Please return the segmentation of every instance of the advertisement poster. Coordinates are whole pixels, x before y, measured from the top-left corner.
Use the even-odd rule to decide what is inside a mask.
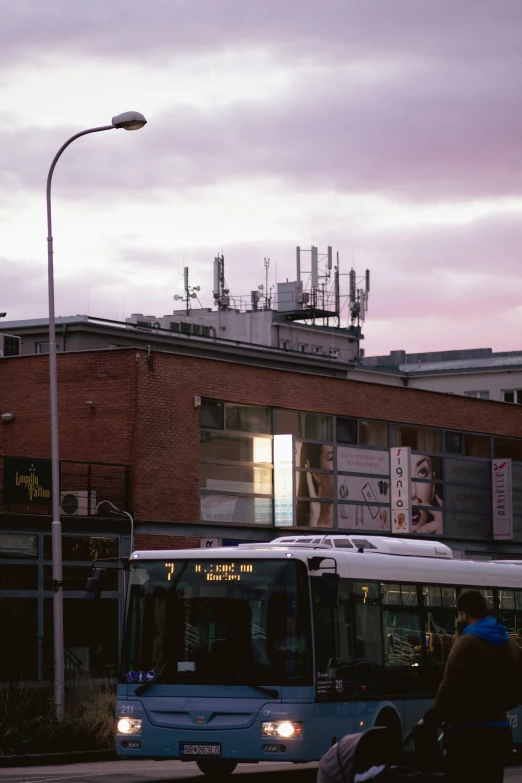
[[[412,523],[410,509],[412,496],[411,479],[411,450],[407,447],[396,447],[390,449],[390,480],[391,512],[392,516],[391,531],[396,534],[408,534],[412,532]]]
[[[337,468],[338,472],[358,473],[385,476],[389,476],[390,467],[389,450],[364,449],[360,448],[345,446],[339,446],[337,449]]]
[[[365,505],[343,504],[339,503],[338,508],[338,528],[351,529],[362,531],[371,531],[379,533],[390,532],[390,507],[377,506],[369,504]]]
[[[492,502],[493,536],[494,540],[512,540],[513,536],[512,480],[512,464],[510,459],[492,459]]]
[[[310,527],[333,528],[333,502],[334,491],[333,456],[333,445],[298,441],[295,445],[296,476],[295,485],[295,493],[298,499],[296,505],[296,525],[300,527]],[[274,475],[277,476],[277,468],[274,464]]]

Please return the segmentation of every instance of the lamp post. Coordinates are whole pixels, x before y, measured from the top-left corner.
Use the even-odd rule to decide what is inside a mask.
[[[109,500],[103,500],[97,504],[96,509],[98,509],[104,504],[108,504],[115,513],[125,516],[129,519],[130,525],[130,555],[133,551],[134,541],[134,520],[132,516],[129,512],[120,509],[116,506]]]
[[[55,711],[57,719],[62,719],[64,710],[64,668],[62,562],[62,541],[60,511],[60,475],[57,388],[57,374],[54,295],[53,248],[51,210],[51,185],[53,172],[60,157],[66,148],[79,137],[92,133],[121,128],[128,130],[138,130],[146,124],[145,116],[137,112],[126,112],[112,118],[112,124],[85,130],[74,135],[59,149],[53,160],[48,173],[46,191],[47,222],[48,277],[49,329],[50,406],[52,485],[52,551],[53,597],[54,663],[54,691]]]

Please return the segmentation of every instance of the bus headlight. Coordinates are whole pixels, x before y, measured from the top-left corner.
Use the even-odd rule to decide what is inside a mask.
[[[117,732],[120,734],[141,734],[142,728],[142,720],[133,718],[119,718],[117,725]]]
[[[262,722],[262,735],[266,737],[276,737],[290,739],[300,737],[302,733],[302,724],[291,721],[275,721],[271,722]]]

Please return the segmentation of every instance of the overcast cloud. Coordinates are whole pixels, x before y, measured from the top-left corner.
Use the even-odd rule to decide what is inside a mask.
[[[57,314],[122,318],[135,311],[163,315],[173,308],[172,294],[181,294],[185,264],[205,306],[212,304],[212,261],[217,251],[225,254],[227,277],[234,295],[247,294],[264,281],[263,258],[270,257],[270,285],[294,276],[295,245],[340,251],[341,271],[372,269],[372,283],[364,346],[368,355],[400,348],[410,351],[489,346],[497,350],[521,349],[522,135],[522,5],[519,0],[195,0],[95,0],[83,4],[62,0],[0,0],[0,308],[10,319],[46,316],[45,177],[54,154],[69,136],[84,128],[108,124],[113,115],[130,108],[144,112],[150,122],[141,132],[92,134],[73,143],[59,162],[52,182]]]

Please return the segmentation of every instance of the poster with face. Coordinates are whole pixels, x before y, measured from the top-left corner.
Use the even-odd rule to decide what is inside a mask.
[[[427,535],[432,534],[440,536],[443,532],[442,469],[442,458],[423,454],[411,454],[411,486],[412,494],[411,517],[411,530],[412,534]]]
[[[322,444],[302,442],[296,442],[296,495],[298,499],[296,506],[296,526],[323,527],[333,528],[333,491],[334,487],[333,468],[333,446],[329,444]]]

